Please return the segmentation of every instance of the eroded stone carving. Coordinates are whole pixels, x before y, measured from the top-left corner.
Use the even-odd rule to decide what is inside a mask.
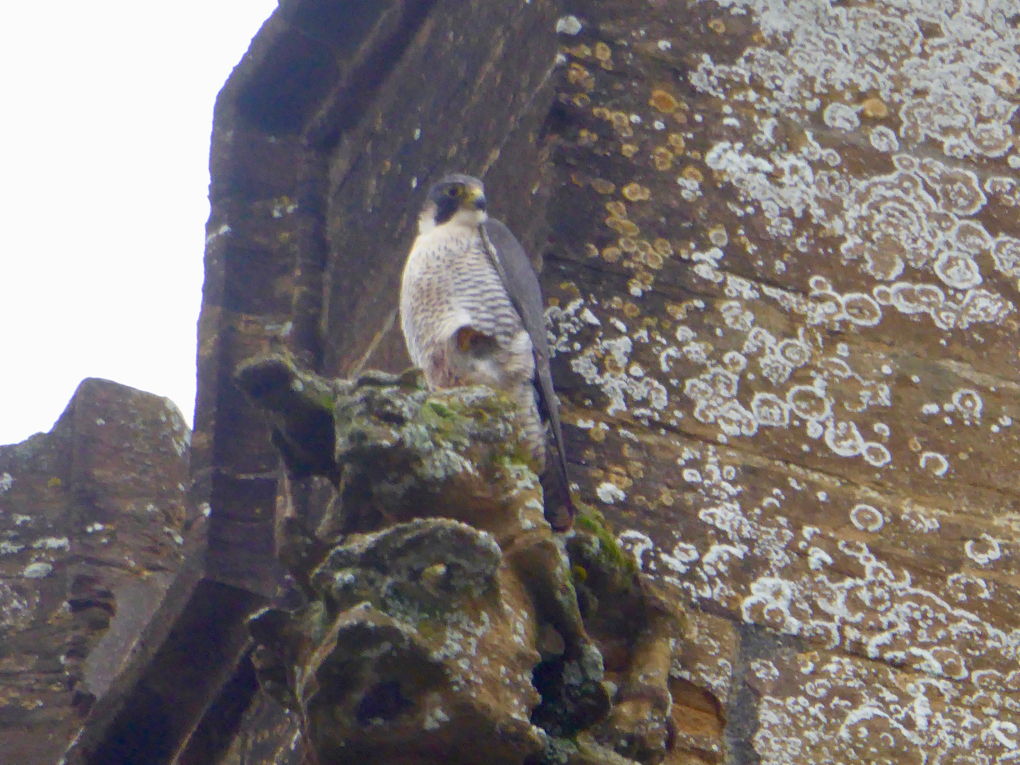
[[[370,372],[353,381],[330,381],[302,372],[281,355],[247,361],[236,373],[240,385],[268,413],[291,480],[312,474],[326,476],[337,490],[314,533],[288,497],[278,519],[280,556],[306,590],[307,604],[296,612],[268,609],[252,620],[262,687],[300,715],[306,740],[321,762],[475,762],[482,751],[487,762],[614,763],[626,755],[646,764],[662,761],[670,742],[670,693],[666,683],[683,615],[642,577],[595,514],[584,515],[572,535],[555,535],[544,518],[541,487],[530,463],[530,451],[515,431],[513,403],[483,386],[427,392],[414,372],[398,375]],[[604,683],[603,651],[612,657]]]

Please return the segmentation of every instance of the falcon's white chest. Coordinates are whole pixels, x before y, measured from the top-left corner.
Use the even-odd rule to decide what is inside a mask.
[[[480,370],[476,378],[459,382],[507,383],[507,376],[519,377],[514,370],[523,364],[532,366],[530,370],[521,369],[521,373],[533,374],[532,349],[521,320],[506,291],[487,250],[478,226],[446,224],[419,236],[411,250],[403,272],[400,300],[401,325],[412,362],[424,370],[431,386],[436,387],[456,383],[452,378],[465,376],[452,370],[457,359],[451,357],[451,339],[458,330],[466,327],[496,340],[503,359],[493,361],[499,368]]]

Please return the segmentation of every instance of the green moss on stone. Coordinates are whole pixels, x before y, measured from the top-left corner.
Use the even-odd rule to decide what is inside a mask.
[[[575,520],[575,526],[594,535],[599,540],[600,546],[599,557],[607,570],[611,568],[622,569],[628,573],[633,574],[637,573],[637,565],[632,556],[626,554],[618,544],[611,528],[602,513],[589,506],[578,504],[579,512]]]
[[[449,419],[454,417],[453,411],[446,405],[440,402],[432,400],[427,402],[426,406],[438,415],[443,418]]]

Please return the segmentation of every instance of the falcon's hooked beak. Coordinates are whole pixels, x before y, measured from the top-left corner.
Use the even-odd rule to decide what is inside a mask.
[[[479,187],[469,187],[467,190],[467,202],[469,206],[478,211],[486,211],[486,201],[483,189]]]

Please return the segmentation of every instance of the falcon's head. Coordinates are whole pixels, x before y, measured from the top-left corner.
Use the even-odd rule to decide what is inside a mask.
[[[425,204],[419,217],[419,233],[424,234],[436,227],[444,225],[455,225],[475,227],[486,219],[486,203],[483,184],[479,179],[464,174],[453,174],[445,177],[431,187]]]

